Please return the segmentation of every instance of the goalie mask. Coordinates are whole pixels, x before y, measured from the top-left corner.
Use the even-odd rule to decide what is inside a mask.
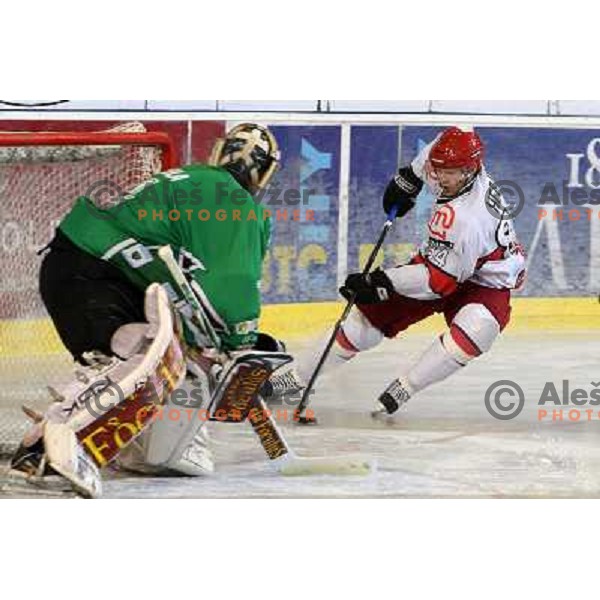
[[[266,186],[278,167],[280,156],[277,143],[271,132],[265,127],[255,124],[246,123],[238,125],[229,131],[225,137],[217,141],[212,152],[209,164],[227,169],[243,187],[253,194]]]

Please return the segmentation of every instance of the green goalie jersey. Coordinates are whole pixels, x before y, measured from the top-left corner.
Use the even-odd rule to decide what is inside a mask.
[[[260,309],[260,284],[262,264],[270,239],[270,215],[225,169],[204,165],[191,165],[161,173],[129,192],[121,203],[108,209],[98,209],[88,197],[80,197],[58,227],[74,244],[91,254],[116,265],[137,286],[144,290],[152,281],[164,284],[183,318],[189,343],[201,346],[202,340],[190,320],[190,307],[186,305],[157,252],[162,245],[170,245],[180,265],[199,285],[202,303],[214,321],[221,325],[221,337],[225,348],[233,349],[255,343]]]

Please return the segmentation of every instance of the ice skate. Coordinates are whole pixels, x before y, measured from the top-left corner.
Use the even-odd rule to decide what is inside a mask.
[[[407,383],[401,379],[394,379],[377,400],[375,409],[372,411],[371,415],[374,419],[393,422],[403,413],[407,411],[406,402],[410,399],[411,394]]]
[[[284,403],[295,403],[299,401],[303,390],[305,386],[294,368],[287,368],[284,367],[273,374],[263,385],[261,391],[261,395],[266,402],[270,405],[278,405]]]

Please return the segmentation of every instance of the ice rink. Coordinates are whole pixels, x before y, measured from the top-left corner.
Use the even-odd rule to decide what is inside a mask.
[[[498,342],[492,352],[465,368],[461,373],[411,399],[400,420],[392,425],[375,422],[367,415],[378,392],[429,344],[432,335],[414,334],[384,344],[337,371],[322,378],[312,404],[321,424],[307,428],[291,424],[282,427],[292,449],[305,456],[361,453],[375,458],[379,466],[376,472],[366,477],[332,476],[284,477],[272,470],[249,426],[211,423],[216,469],[214,476],[202,479],[106,478],[104,488],[106,498],[301,497],[559,497],[600,496],[600,422],[597,409],[589,422],[584,411],[598,407],[582,406],[580,422],[568,422],[568,406],[563,407],[563,421],[538,420],[538,408],[546,408],[551,416],[554,406],[537,406],[546,381],[553,381],[560,393],[562,379],[569,378],[571,386],[591,390],[591,382],[599,378],[600,343],[595,331],[587,333],[507,333]],[[519,383],[525,394],[524,412],[511,421],[494,420],[484,406],[484,395],[490,384],[505,378]]]
[[[249,425],[210,423],[216,463],[215,475],[202,479],[106,478],[104,489],[106,498],[167,497],[572,497],[600,495],[600,420],[595,409],[590,421],[584,411],[594,406],[582,406],[579,422],[570,421],[567,412],[575,406],[537,405],[546,381],[553,381],[560,393],[562,380],[568,377],[572,386],[589,390],[599,374],[596,357],[600,355],[600,344],[596,333],[516,333],[503,335],[489,355],[481,357],[458,374],[412,398],[398,420],[390,424],[373,421],[368,414],[375,398],[391,377],[400,372],[427,347],[431,334],[415,334],[383,343],[379,348],[358,357],[352,363],[322,377],[311,402],[320,424],[306,428],[289,423],[282,427],[290,446],[301,456],[364,454],[375,459],[378,470],[368,477],[344,476],[283,477],[271,468]],[[505,378],[517,382],[526,394],[523,412],[511,421],[494,420],[484,405],[484,393],[492,383]],[[563,421],[551,420],[552,410],[563,409]],[[538,421],[538,409],[546,407],[549,416]]]

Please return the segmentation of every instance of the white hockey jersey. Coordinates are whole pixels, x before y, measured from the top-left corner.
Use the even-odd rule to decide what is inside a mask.
[[[470,281],[482,286],[494,288],[517,289],[522,285],[525,275],[525,253],[517,238],[511,219],[505,217],[504,210],[507,206],[498,189],[483,167],[473,181],[456,197],[447,200],[443,197],[428,160],[430,150],[435,141],[422,149],[411,165],[414,173],[425,182],[437,199],[428,227],[429,236],[420,249],[420,255],[429,263],[459,283]]]

